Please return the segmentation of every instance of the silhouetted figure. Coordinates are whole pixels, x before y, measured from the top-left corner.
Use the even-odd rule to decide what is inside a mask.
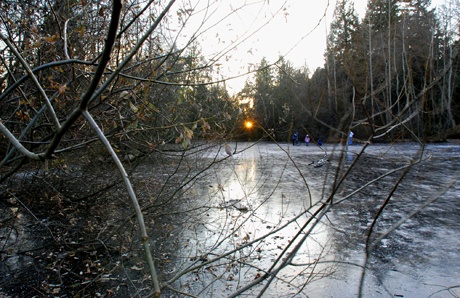
[[[293,146],[299,143],[298,138],[298,132],[295,132],[292,137]]]

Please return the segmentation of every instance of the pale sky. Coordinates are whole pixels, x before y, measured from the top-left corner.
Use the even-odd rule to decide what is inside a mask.
[[[329,24],[332,19],[336,0],[272,0],[268,1],[260,0],[206,0],[198,5],[207,5],[211,3],[209,11],[199,13],[199,7],[195,10],[196,14],[186,26],[187,30],[192,30],[201,24],[206,15],[207,19],[201,30],[205,29],[207,33],[200,36],[198,41],[202,47],[203,54],[208,58],[217,53],[225,51],[220,60],[222,76],[231,76],[246,72],[249,65],[259,63],[264,56],[269,62],[274,62],[281,54],[297,68],[307,66],[312,73],[316,68],[324,65],[324,53],[326,45],[326,36],[329,29]],[[231,93],[240,91],[246,79],[244,78],[232,80],[227,83]],[[356,10],[360,18],[364,16],[368,0],[354,0]],[[241,42],[236,49],[226,49],[235,42]],[[432,3],[440,4],[445,0],[432,0]],[[221,21],[229,13],[228,17]]]

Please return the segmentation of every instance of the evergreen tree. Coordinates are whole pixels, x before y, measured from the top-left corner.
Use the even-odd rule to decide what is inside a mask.
[[[254,106],[254,115],[259,124],[263,127],[269,127],[274,117],[273,113],[273,89],[274,79],[271,66],[269,65],[267,60],[264,57],[259,64],[259,71],[257,72],[255,77],[254,94],[253,102]]]
[[[360,26],[359,19],[352,3],[347,0],[341,0],[337,4],[334,14],[334,18],[331,24],[331,29],[328,38],[327,51],[326,55],[327,59],[328,83],[329,88],[327,106],[329,110],[334,112],[328,119],[332,125],[338,125],[337,120],[342,118],[353,105],[352,98],[355,91],[357,89],[363,92],[363,80],[366,73],[365,60],[365,55],[361,46],[360,37]]]

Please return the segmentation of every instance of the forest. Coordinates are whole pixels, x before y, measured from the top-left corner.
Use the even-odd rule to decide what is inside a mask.
[[[171,261],[164,250],[176,215],[201,209],[182,201],[203,176],[240,152],[231,142],[252,142],[289,143],[293,132],[312,136],[312,144],[320,138],[328,144],[345,144],[349,132],[353,130],[355,143],[364,145],[414,142],[423,148],[426,144],[447,142],[460,138],[460,73],[459,38],[460,2],[447,0],[443,6],[432,9],[430,0],[369,0],[365,15],[359,19],[351,0],[337,0],[328,32],[323,68],[297,68],[282,55],[275,62],[264,58],[242,75],[247,78],[243,88],[232,94],[226,89],[230,78],[221,75],[219,66],[241,41],[228,41],[224,47],[216,46],[217,55],[205,56],[198,39],[210,27],[225,24],[225,16],[217,24],[200,18],[201,25],[183,42],[179,42],[183,33],[202,9],[211,15],[225,5],[225,1],[198,1],[200,6],[192,1],[120,0],[107,1],[3,0],[0,5],[0,261],[0,297],[60,296],[65,297],[160,296],[160,292],[194,297],[193,289],[178,288],[179,274],[173,277],[164,272]],[[183,276],[206,267],[211,260],[205,253],[194,261],[205,265],[184,269]],[[250,5],[271,6],[270,0],[235,5],[232,15]],[[268,272],[255,278],[254,284],[234,293],[241,294],[269,276]],[[148,178],[135,176],[147,164],[152,173]],[[123,281],[113,276],[128,269],[133,272]],[[209,152],[217,152],[209,164],[203,161]],[[347,179],[335,175],[334,188]]]
[[[262,70],[256,73],[253,81],[249,82],[239,96],[252,99],[254,104],[248,114],[265,128],[273,128],[280,140],[287,140],[293,129],[336,141],[345,136],[347,130],[355,130],[362,140],[385,142],[401,139],[418,139],[439,141],[451,136],[458,136],[458,128],[455,124],[459,118],[458,83],[457,34],[451,31],[449,16],[428,8],[430,1],[369,1],[365,17],[360,21],[349,1],[340,1],[336,8],[329,33],[324,67],[316,69],[312,74],[308,69],[295,69],[281,57],[273,68],[262,60],[259,66]]]

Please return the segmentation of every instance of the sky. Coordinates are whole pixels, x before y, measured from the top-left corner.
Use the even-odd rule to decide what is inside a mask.
[[[198,37],[204,56],[208,58],[218,55],[219,59],[218,63],[222,77],[234,76],[245,72],[265,58],[270,62],[276,61],[281,55],[296,68],[307,67],[312,73],[318,67],[324,66],[324,53],[326,45],[326,38],[335,8],[335,0],[219,0],[209,1],[198,1],[195,12],[184,33],[185,40],[201,25],[200,30],[206,32]],[[226,83],[231,95],[241,90],[247,77],[231,80]],[[360,18],[364,17],[368,0],[354,0],[355,10]],[[433,5],[439,5],[445,0],[432,0]],[[207,5],[209,10],[200,10],[204,7],[199,5]],[[236,43],[237,48],[231,47]]]

